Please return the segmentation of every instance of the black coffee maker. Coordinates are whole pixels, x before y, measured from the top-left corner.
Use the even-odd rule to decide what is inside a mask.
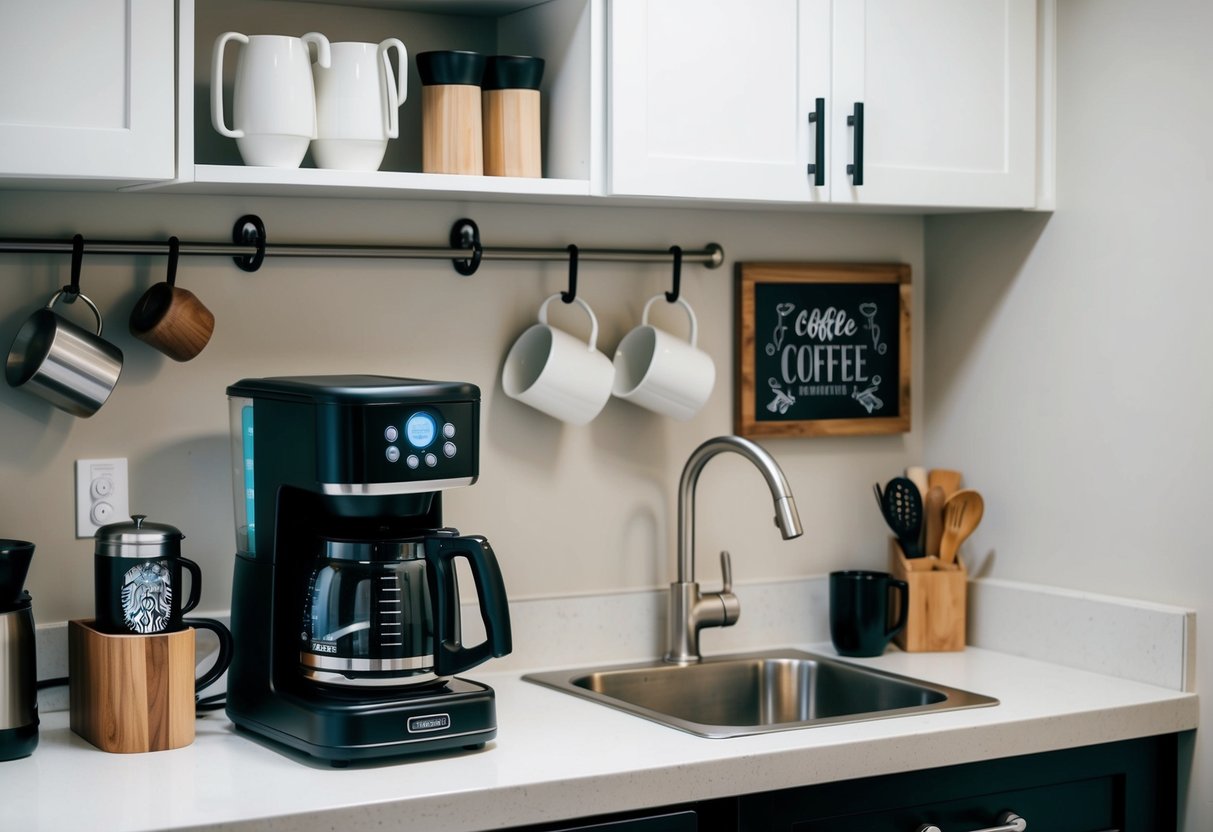
[[[490,687],[454,675],[511,650],[508,606],[500,573],[489,541],[442,526],[442,490],[473,484],[478,477],[479,389],[468,383],[355,375],[245,379],[229,387],[237,537],[231,627],[236,647],[228,675],[227,714],[237,726],[333,763],[480,746],[496,735],[494,693]],[[462,645],[456,561],[465,559],[474,580],[486,640],[471,646]]]

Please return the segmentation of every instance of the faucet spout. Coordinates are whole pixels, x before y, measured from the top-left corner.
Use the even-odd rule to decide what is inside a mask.
[[[738,453],[755,465],[763,476],[774,500],[775,523],[785,541],[801,536],[803,531],[792,492],[784,474],[774,458],[765,450],[754,442],[737,436],[727,435],[707,440],[692,452],[685,465],[680,479],[678,509],[679,524],[678,535],[678,582],[695,581],[694,542],[695,491],[701,471],[709,460],[724,452]]]
[[[720,593],[700,594],[695,577],[694,546],[695,492],[702,469],[710,459],[723,452],[739,453],[757,467],[767,483],[775,507],[775,523],[785,540],[800,537],[802,529],[794,499],[783,472],[770,454],[753,442],[736,436],[720,436],[704,442],[689,457],[680,479],[678,509],[679,520],[677,581],[671,584],[668,612],[668,650],[665,661],[684,663],[699,662],[698,634],[700,629],[711,626],[731,626],[740,615],[740,602],[731,590],[731,570],[727,553],[722,553],[722,568],[725,586]]]

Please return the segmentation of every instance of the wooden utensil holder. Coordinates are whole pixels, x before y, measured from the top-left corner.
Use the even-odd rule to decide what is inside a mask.
[[[195,736],[195,641],[193,628],[171,633],[147,635],[108,635],[93,628],[91,620],[69,621],[70,729],[103,751],[118,753],[133,753],[173,749],[191,745]]]
[[[909,607],[906,626],[895,638],[895,643],[907,652],[942,652],[964,650],[966,631],[967,572],[960,559],[946,567],[939,568],[937,559],[918,558],[907,559],[897,538],[889,538],[890,571],[895,578],[906,581],[909,587]]]

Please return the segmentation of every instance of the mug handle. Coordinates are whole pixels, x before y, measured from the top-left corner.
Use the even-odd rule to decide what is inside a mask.
[[[690,323],[690,330],[689,343],[691,347],[696,347],[697,343],[697,320],[696,316],[688,302],[684,299],[680,297],[674,303],[682,306],[687,313]],[[649,326],[649,313],[652,306],[657,300],[666,300],[664,292],[651,298],[645,305],[642,315],[642,326]]]
[[[190,592],[188,598],[182,608],[180,613],[184,614],[194,609],[199,604],[202,581],[200,567],[194,562],[188,558],[180,557],[179,560],[184,568],[190,573],[191,579]]]
[[[101,336],[103,328],[102,317],[97,306],[86,296],[82,293],[77,293],[76,297],[84,302],[92,312],[96,320],[96,335]],[[56,292],[46,306],[46,310],[52,310],[55,304],[65,292],[61,290]]]
[[[230,630],[217,620],[204,618],[182,619],[182,624],[199,629],[206,629],[215,633],[219,642],[219,652],[213,665],[202,677],[195,680],[195,693],[199,692],[207,687],[219,678],[228,668],[232,660],[234,642]]]
[[[227,128],[224,122],[223,108],[223,57],[226,44],[233,39],[247,46],[250,40],[246,35],[233,31],[221,34],[216,40],[213,50],[211,81],[211,118],[214,129],[222,135],[231,138],[242,138],[246,135],[243,130]]]
[[[591,331],[588,343],[588,351],[595,352],[598,333],[598,322],[592,310],[586,302],[577,296],[573,302],[581,306],[589,317],[591,324]],[[548,326],[547,313],[548,306],[553,301],[562,297],[561,293],[557,293],[548,297],[540,306],[538,320],[540,324]]]
[[[885,637],[890,640],[903,630],[907,623],[909,594],[908,583],[904,581],[895,579],[889,580],[889,587],[897,590],[900,596],[900,613],[896,623],[890,630],[886,631]]]
[[[386,96],[385,119],[385,129],[387,138],[394,139],[399,137],[399,118],[398,109],[407,99],[407,77],[408,55],[407,48],[399,39],[389,38],[379,44],[378,51],[383,64],[383,85]],[[393,74],[388,52],[393,48],[397,49],[399,70],[396,82],[393,84]]]

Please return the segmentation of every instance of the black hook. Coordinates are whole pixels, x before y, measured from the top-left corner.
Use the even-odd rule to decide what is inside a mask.
[[[63,299],[65,303],[73,303],[80,294],[80,276],[84,243],[83,235],[75,234],[72,241],[72,254],[70,278],[70,283],[63,288]]]
[[[237,255],[232,258],[239,268],[247,272],[256,272],[265,261],[267,236],[265,224],[259,216],[250,214],[240,217],[235,223],[232,236],[233,242],[238,245],[255,245],[257,250],[254,255]]]
[[[470,259],[453,260],[452,265],[459,274],[466,276],[473,275],[478,269],[481,263],[483,252],[478,226],[473,220],[465,218],[456,221],[452,227],[449,237],[451,247],[455,249],[471,249],[472,255]]]
[[[665,293],[666,300],[670,303],[674,303],[678,301],[680,294],[681,273],[682,259],[682,250],[680,246],[674,245],[669,250],[673,256],[673,283],[672,290]]]
[[[578,266],[579,249],[576,245],[570,244],[567,248],[569,255],[569,276],[568,291],[562,292],[561,297],[562,301],[567,304],[574,302],[576,297]]]
[[[168,243],[169,250],[168,254],[167,283],[170,286],[174,286],[176,277],[179,254],[179,239],[175,236],[170,236]]]

